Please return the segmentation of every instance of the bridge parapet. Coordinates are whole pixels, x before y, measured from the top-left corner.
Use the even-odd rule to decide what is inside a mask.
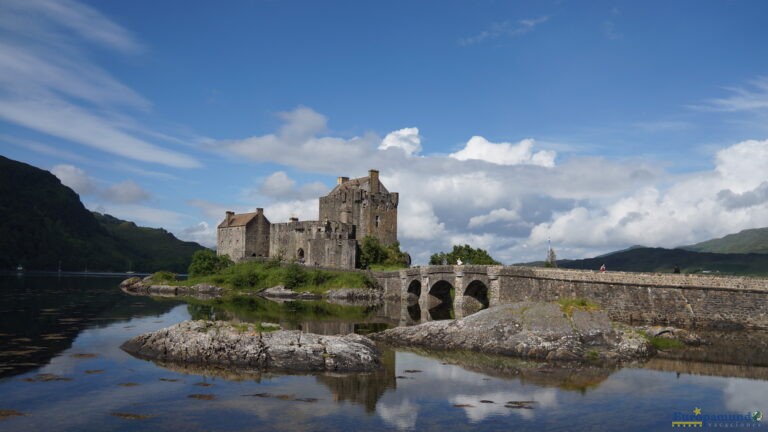
[[[622,272],[604,272],[585,270],[544,268],[517,266],[506,266],[501,269],[501,275],[516,277],[526,277],[553,280],[581,282],[606,283],[617,285],[630,285],[652,287],[701,288],[739,290],[751,290],[768,293],[768,279],[755,277],[741,276],[725,276],[690,274],[646,273]]]

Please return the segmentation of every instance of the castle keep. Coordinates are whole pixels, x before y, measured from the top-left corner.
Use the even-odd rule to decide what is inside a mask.
[[[350,269],[356,268],[358,244],[365,236],[373,236],[386,245],[397,242],[397,210],[399,193],[389,192],[380,181],[378,170],[369,170],[369,176],[355,179],[339,177],[335,188],[327,195],[319,199],[319,221],[299,221],[296,217],[285,223],[270,223],[260,207],[253,213],[236,214],[228,211],[223,221],[217,227],[217,255],[227,255],[236,262],[249,258],[277,258],[300,261],[307,264]]]

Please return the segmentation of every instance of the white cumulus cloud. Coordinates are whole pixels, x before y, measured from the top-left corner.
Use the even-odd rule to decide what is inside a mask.
[[[316,172],[335,173],[339,171],[340,167],[353,166],[358,162],[365,159],[375,151],[374,143],[377,139],[373,136],[345,138],[322,136],[327,128],[327,118],[309,108],[300,107],[292,111],[278,114],[284,123],[277,133],[251,137],[240,140],[223,141],[213,145],[258,162],[273,162],[288,166],[292,166],[303,170]]]
[[[475,216],[471,217],[468,224],[468,228],[475,228],[498,222],[511,222],[520,220],[520,215],[515,210],[511,210],[504,208],[495,209],[487,214]]]
[[[480,136],[473,136],[466,144],[462,150],[449,154],[450,157],[461,161],[472,160],[479,160],[495,164],[504,165],[514,165],[525,164],[536,165],[546,167],[553,167],[555,163],[556,152],[552,151],[543,150],[533,153],[532,149],[535,143],[534,139],[525,139],[515,144],[506,142],[498,143],[493,143]]]
[[[261,183],[257,189],[247,191],[246,194],[249,198],[258,199],[259,195],[270,198],[282,200],[293,199],[305,199],[316,198],[326,194],[329,190],[325,184],[318,182],[308,183],[296,188],[296,181],[292,179],[283,171],[277,171],[270,175]]]
[[[50,171],[65,185],[72,189],[79,194],[84,195],[90,194],[94,192],[98,189],[96,182],[81,169],[72,165],[66,164],[60,164],[53,167]]]
[[[421,150],[421,138],[419,134],[419,129],[415,127],[405,128],[391,132],[385,136],[378,148],[382,150],[390,148],[399,148],[408,156],[419,153]]]
[[[533,228],[529,239],[534,243],[541,243],[550,235],[553,243],[568,245],[574,247],[607,249],[636,244],[655,246],[673,247],[721,236],[748,228],[768,226],[768,202],[763,195],[762,185],[768,180],[768,172],[760,168],[768,165],[768,141],[752,141],[739,142],[716,153],[714,170],[695,173],[680,179],[667,188],[650,186],[639,189],[633,193],[599,205],[588,202],[556,215],[551,221],[540,224]]]
[[[91,177],[82,169],[72,165],[66,164],[60,164],[52,167],[51,172],[59,178],[63,184],[69,187],[79,194],[84,195],[96,196],[108,202],[123,204],[132,204],[147,200],[151,198],[151,194],[132,180],[128,180],[118,183],[106,186],[101,182]]]

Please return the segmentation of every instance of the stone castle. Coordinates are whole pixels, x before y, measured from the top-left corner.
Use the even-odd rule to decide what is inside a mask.
[[[227,211],[225,218],[217,227],[217,255],[228,255],[235,263],[250,258],[276,258],[296,261],[310,265],[351,269],[356,267],[360,240],[367,236],[375,237],[383,244],[388,245],[397,242],[397,209],[399,196],[398,192],[389,192],[380,181],[378,171],[370,170],[368,176],[351,180],[347,177],[338,177],[337,186],[327,195],[319,199],[319,221],[300,221],[293,216],[287,223],[271,223],[265,216],[262,208],[257,208],[255,212],[240,214]]]

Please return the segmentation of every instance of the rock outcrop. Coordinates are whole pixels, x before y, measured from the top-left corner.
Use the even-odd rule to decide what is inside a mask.
[[[459,349],[514,356],[524,358],[547,360],[597,361],[617,361],[648,357],[654,353],[654,349],[643,336],[630,329],[614,329],[605,312],[573,308],[571,315],[566,314],[558,304],[522,302],[497,306],[479,312],[459,320],[433,321],[410,327],[398,327],[374,334],[369,337],[397,346],[412,346],[443,350]]]
[[[244,370],[269,370],[306,372],[317,371],[328,371],[343,372],[376,370],[380,365],[380,354],[373,343],[365,337],[354,334],[343,336],[326,336],[287,330],[265,331],[263,326],[206,321],[187,321],[170,327],[138,336],[125,342],[120,348],[137,357],[182,365],[186,364]]]
[[[666,339],[676,340],[686,345],[693,346],[698,346],[705,342],[701,339],[699,335],[691,331],[667,326],[651,326],[649,327],[644,327],[643,329],[647,337],[654,337]]]
[[[205,299],[215,298],[221,296],[225,290],[223,288],[203,283],[190,286],[179,286],[154,283],[149,275],[143,279],[139,277],[132,277],[121,282],[120,287],[124,292],[133,295],[148,295],[169,297],[180,296],[187,296]]]

